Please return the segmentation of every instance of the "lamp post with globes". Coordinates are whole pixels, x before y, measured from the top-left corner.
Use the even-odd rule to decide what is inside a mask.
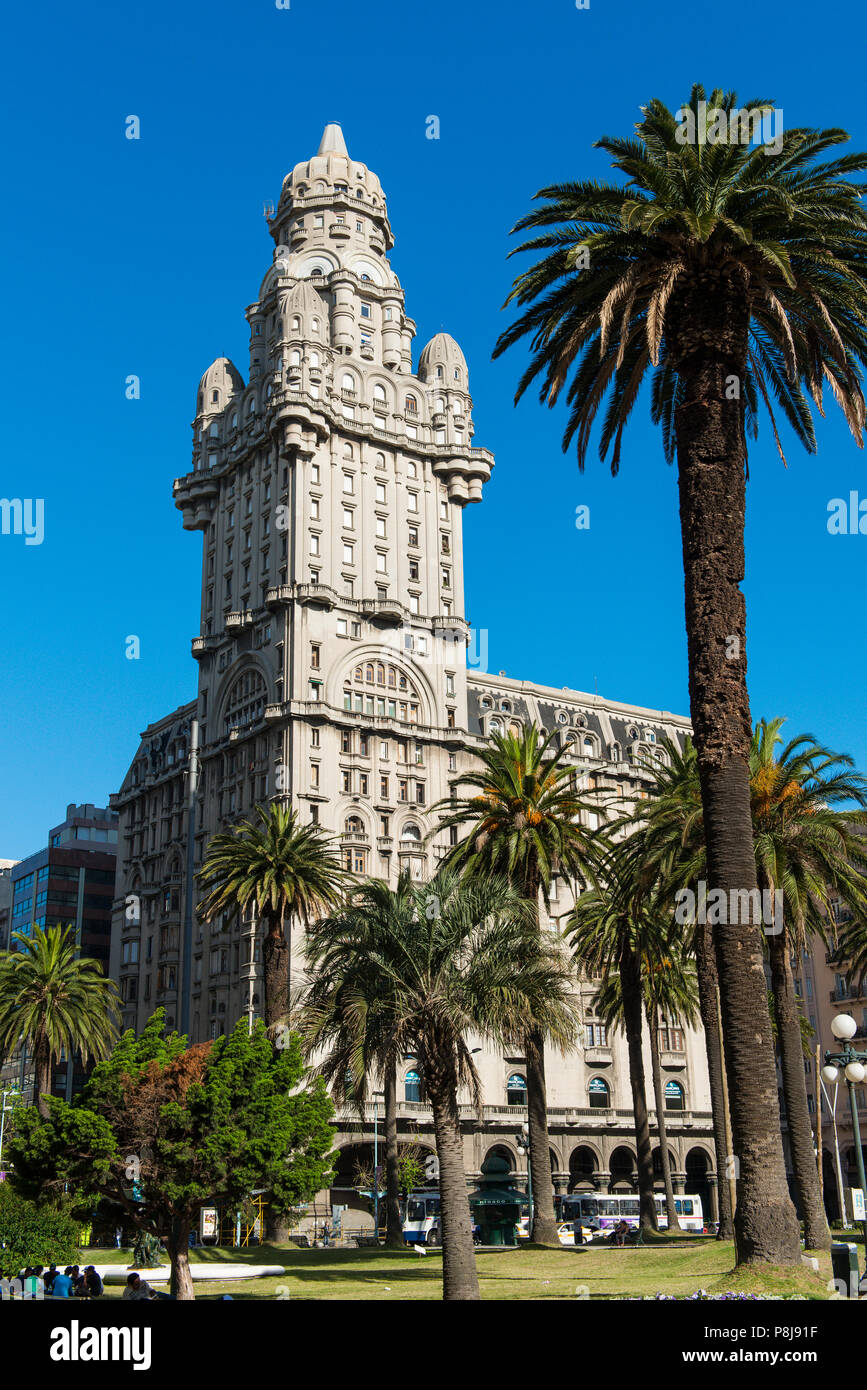
[[[855,1087],[867,1078],[867,1052],[854,1049],[850,1043],[857,1030],[856,1022],[849,1014],[839,1014],[831,1021],[831,1030],[839,1045],[838,1052],[825,1052],[825,1065],[822,1070],[823,1079],[829,1084],[837,1083],[841,1078],[841,1070],[847,1083],[853,1127],[854,1143],[858,1175],[865,1208],[862,1222],[865,1244],[865,1271],[867,1271],[867,1179],[865,1171]]]

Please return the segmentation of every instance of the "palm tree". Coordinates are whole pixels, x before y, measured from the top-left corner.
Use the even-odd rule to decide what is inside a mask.
[[[332,989],[343,997],[342,1018],[350,1048],[353,1027],[358,1058],[366,1056],[367,1002],[372,998],[393,1052],[412,1051],[419,1059],[432,1107],[436,1148],[439,1161],[443,1251],[443,1295],[446,1300],[475,1300],[479,1297],[458,1105],[459,1088],[467,1088],[478,1108],[482,1098],[470,1043],[477,1036],[511,1047],[533,1025],[565,1049],[576,1036],[576,1009],[568,967],[555,938],[542,939],[527,901],[501,876],[468,878],[443,868],[429,884],[409,884],[400,907],[362,921],[353,913],[339,913],[317,929],[313,943],[317,979],[333,982]],[[323,1043],[330,1039],[332,1006],[327,998],[321,1012]],[[315,1021],[308,1029],[308,1046],[318,1042]]]
[[[664,1018],[669,1026],[694,1025],[698,1012],[694,965],[683,952],[683,943],[676,940],[671,929],[671,919],[658,916],[654,924],[655,930],[646,934],[641,953],[642,981],[650,1045],[651,1067],[668,1231],[681,1228],[675,1202],[667,1135],[667,1127],[659,1039],[660,1017]],[[618,972],[613,971],[600,989],[595,1002],[600,1017],[612,1028],[619,1026],[623,1015],[623,1003]]]
[[[614,846],[600,864],[597,885],[580,896],[567,920],[566,930],[576,959],[586,973],[602,975],[602,985],[597,997],[604,1016],[622,1023],[626,1035],[636,1143],[640,1223],[647,1230],[657,1230],[652,1157],[642,1044],[644,1007],[642,976],[642,953],[656,924],[634,898],[629,882],[623,877],[623,860]],[[611,984],[616,975],[616,988]]]
[[[470,875],[503,873],[532,905],[538,930],[540,893],[548,909],[552,877],[559,873],[566,881],[581,877],[590,839],[581,819],[582,812],[600,809],[575,795],[573,769],[564,762],[570,752],[568,744],[552,751],[553,733],[544,738],[534,723],[523,727],[520,733],[496,734],[478,756],[482,766],[452,781],[452,796],[433,808],[447,810],[437,830],[452,827],[468,830],[464,838],[447,852],[444,862]],[[531,1028],[524,1041],[526,1059],[530,1170],[534,1196],[532,1241],[557,1246],[558,1242],[553,1200],[543,1038],[538,1028]]]
[[[754,733],[751,758],[753,818],[759,887],[773,898],[782,895],[782,930],[767,926],[768,950],[789,1140],[804,1222],[805,1245],[810,1249],[829,1249],[831,1239],[823,1206],[813,1146],[814,1140],[807,1097],[800,1012],[794,990],[792,959],[800,962],[814,933],[828,946],[825,925],[834,898],[844,901],[863,924],[867,902],[867,863],[860,837],[853,833],[854,825],[867,823],[867,779],[852,770],[852,760],[818,745],[811,734],[803,734],[781,747],[784,718],[759,722]]]
[[[105,976],[98,960],[78,956],[74,928],[70,927],[33,928],[32,936],[18,931],[11,935],[18,948],[5,953],[0,964],[0,1049],[14,1050],[22,1040],[30,1048],[34,1058],[38,1111],[43,1118],[48,1117],[52,1064],[64,1051],[70,1063],[77,1050],[85,1066],[89,1058],[101,1059],[108,1055],[118,1034],[119,1011],[117,986]]]
[[[632,819],[641,829],[640,837],[627,837],[622,852],[633,856],[633,871],[644,892],[654,890],[660,900],[666,893],[673,912],[678,889],[693,888],[707,873],[700,783],[694,744],[688,736],[682,749],[671,739],[662,740],[656,755],[644,760],[650,780],[647,797],[637,808]],[[730,1239],[733,1234],[733,1209],[727,1173],[731,1151],[729,1111],[725,1073],[717,963],[712,928],[707,922],[694,921],[685,942],[694,954],[699,1005],[706,1054],[713,1125],[717,1179],[718,1239]]]
[[[706,827],[709,885],[726,893],[756,889],[749,797],[750,714],[746,680],[745,605],[743,595],[747,437],[756,438],[759,401],[765,404],[782,454],[771,402],[774,395],[799,441],[812,453],[816,445],[807,392],[820,410],[826,382],[859,445],[866,414],[858,364],[867,358],[867,282],[863,276],[867,216],[854,175],[867,168],[867,156],[855,153],[824,162],[819,157],[848,138],[843,130],[788,129],[774,150],[740,138],[772,108],[763,98],[738,109],[736,95],[695,86],[687,106],[675,114],[656,98],[643,108],[634,139],[606,137],[597,142],[627,179],[624,184],[581,181],[542,188],[544,205],[521,219],[514,230],[539,232],[517,250],[546,253],[517,278],[509,298],[525,310],[497,342],[496,356],[527,336],[534,354],[518,385],[518,397],[539,377],[541,399],[553,407],[568,380],[565,450],[575,438],[579,465],[583,468],[595,415],[608,395],[598,452],[618,471],[624,429],[651,367],[651,418],[661,426],[665,458],[678,460],[691,711]],[[741,1165],[736,1231],[738,1261],[798,1262],[798,1227],[786,1184],[768,1007],[762,976],[760,923],[753,917],[718,932],[717,947],[734,1144]]]
[[[253,904],[264,924],[263,967],[266,1026],[272,1028],[287,1016],[291,949],[284,927],[295,917],[305,926],[317,915],[338,905],[346,879],[329,839],[317,824],[302,825],[292,808],[273,802],[267,808],[257,807],[252,821],[247,819],[210,839],[204,864],[196,877],[209,889],[198,908],[203,920],[212,921],[221,911],[244,911]]]
[[[374,951],[379,934],[386,930],[401,931],[401,923],[418,909],[408,871],[403,871],[394,890],[382,879],[364,883],[337,915],[320,919],[309,927],[305,953],[309,978],[298,1012],[298,1027],[306,1042],[309,1057],[325,1052],[317,1068],[331,1087],[336,1099],[355,1105],[362,1115],[370,1080],[382,1082],[384,1092],[386,1173],[386,1247],[396,1249],[405,1247],[400,1205],[399,1150],[397,1131],[396,1067],[398,1062],[390,1010],[392,1000],[386,977],[376,969],[361,970],[360,963],[373,958],[366,941]],[[333,973],[333,964],[320,965],[323,955],[330,955],[334,931],[358,944],[351,958],[351,983],[346,982],[343,975]]]

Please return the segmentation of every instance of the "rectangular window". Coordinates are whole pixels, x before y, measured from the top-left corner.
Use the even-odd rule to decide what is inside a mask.
[[[409,798],[408,795],[408,781],[405,779],[399,779],[398,784],[398,800],[401,802],[407,802]]]
[[[311,519],[320,520],[320,498],[311,498],[310,502],[311,512]]]
[[[386,518],[377,515],[375,525],[375,533],[377,538],[386,538]]]
[[[343,527],[349,529],[354,529],[354,509],[345,507],[343,509]]]
[[[423,783],[416,783],[415,789],[416,793],[416,803],[421,805],[425,804],[425,787]]]
[[[380,759],[385,760],[389,759],[389,742],[386,740],[380,740],[379,753]]]
[[[377,503],[385,503],[387,499],[386,486],[383,482],[376,482],[376,499]]]
[[[456,771],[456,754],[453,752],[449,752],[448,757],[448,771]]]
[[[354,546],[349,543],[343,543],[343,562],[350,564],[354,563]]]
[[[389,780],[387,776],[380,776],[380,798],[387,801],[389,794]]]
[[[316,747],[320,747],[320,731],[318,727],[311,728],[311,746]]]
[[[345,618],[338,618],[337,623],[337,633],[341,636],[348,636],[347,621]]]
[[[408,529],[408,545],[411,547],[418,547],[419,543],[419,532],[418,527],[414,525],[410,525]]]
[[[387,569],[387,555],[383,552],[377,552],[376,557],[376,573],[385,573]]]
[[[362,301],[360,308],[361,317],[365,319],[371,319],[371,305]]]
[[[418,512],[418,494],[411,491],[407,493],[407,509],[411,512]]]
[[[318,763],[311,763],[310,768],[310,777],[311,787],[318,788],[320,784],[320,768]]]
[[[344,770],[341,774],[342,789],[344,793],[351,793],[352,787],[352,773],[348,770]]]
[[[311,667],[318,670],[320,667],[320,658],[321,648],[319,643],[311,643]]]
[[[365,773],[359,773],[359,794],[366,797],[369,793],[369,776]]]
[[[449,696],[454,696],[455,692],[455,676],[451,673],[446,673],[446,694]]]
[[[345,730],[341,734],[341,751],[346,754],[351,753],[351,742],[352,738],[351,731]]]
[[[420,610],[419,605],[419,594],[409,594],[409,607],[411,615],[418,615]]]
[[[319,465],[315,463],[311,465],[311,483],[318,484],[320,480],[320,469]]]
[[[315,556],[320,555],[320,536],[316,533],[310,533],[310,553]]]
[[[419,562],[416,560],[409,560],[409,577],[410,581],[418,582],[419,578]]]
[[[343,472],[343,492],[347,494],[354,494],[354,477],[353,473]]]

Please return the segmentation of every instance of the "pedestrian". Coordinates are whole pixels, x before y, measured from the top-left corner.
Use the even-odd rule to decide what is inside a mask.
[[[103,1282],[100,1276],[92,1264],[85,1269],[85,1274],[84,1278],[86,1293],[88,1297],[98,1297],[102,1295],[104,1291]]]
[[[117,1249],[121,1248],[122,1233],[122,1229],[120,1225],[117,1225],[115,1229],[115,1245]]]

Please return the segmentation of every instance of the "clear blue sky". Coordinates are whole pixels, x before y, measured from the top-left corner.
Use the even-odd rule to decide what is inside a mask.
[[[524,353],[490,361],[515,263],[507,264],[508,231],[543,184],[609,172],[593,141],[601,133],[630,133],[641,103],[654,95],[678,105],[694,80],[776,100],[787,124],[843,125],[859,149],[867,143],[861,76],[861,6],[844,0],[829,18],[804,0],[739,19],[733,9],[601,0],[580,12],[571,0],[430,5],[334,0],[180,3],[60,5],[54,1],[7,14],[1,283],[7,330],[2,350],[3,444],[0,496],[45,498],[45,543],[0,536],[2,739],[0,743],[0,857],[31,853],[72,800],[102,803],[122,779],[144,725],[192,697],[197,681],[189,641],[198,631],[200,535],[184,533],[171,497],[172,478],[188,471],[196,384],[206,365],[225,352],[246,371],[245,306],[252,301],[273,252],[261,210],[295,162],[314,153],[325,122],[341,120],[350,151],[380,174],[397,240],[393,260],[419,328],[416,350],[442,326],[461,342],[469,362],[478,444],[492,448],[498,463],[482,504],[465,513],[467,615],[489,633],[489,669],[686,714],[688,702],[676,480],[643,409],[630,430],[617,480],[594,460],[583,478],[559,446],[564,412],[511,401]],[[867,486],[863,457],[830,411],[813,460],[790,441],[788,471],[779,462],[766,423],[752,452],[748,504],[749,679],[754,717],[781,713],[865,765],[863,584],[867,538],[827,535],[827,500]],[[124,400],[124,377],[142,379],[141,401]],[[141,117],[141,141],[123,138],[127,114]],[[124,659],[126,635],[141,637],[141,661]],[[590,505],[591,530],[575,530],[575,508]],[[440,116],[440,141],[424,138],[427,115]]]

